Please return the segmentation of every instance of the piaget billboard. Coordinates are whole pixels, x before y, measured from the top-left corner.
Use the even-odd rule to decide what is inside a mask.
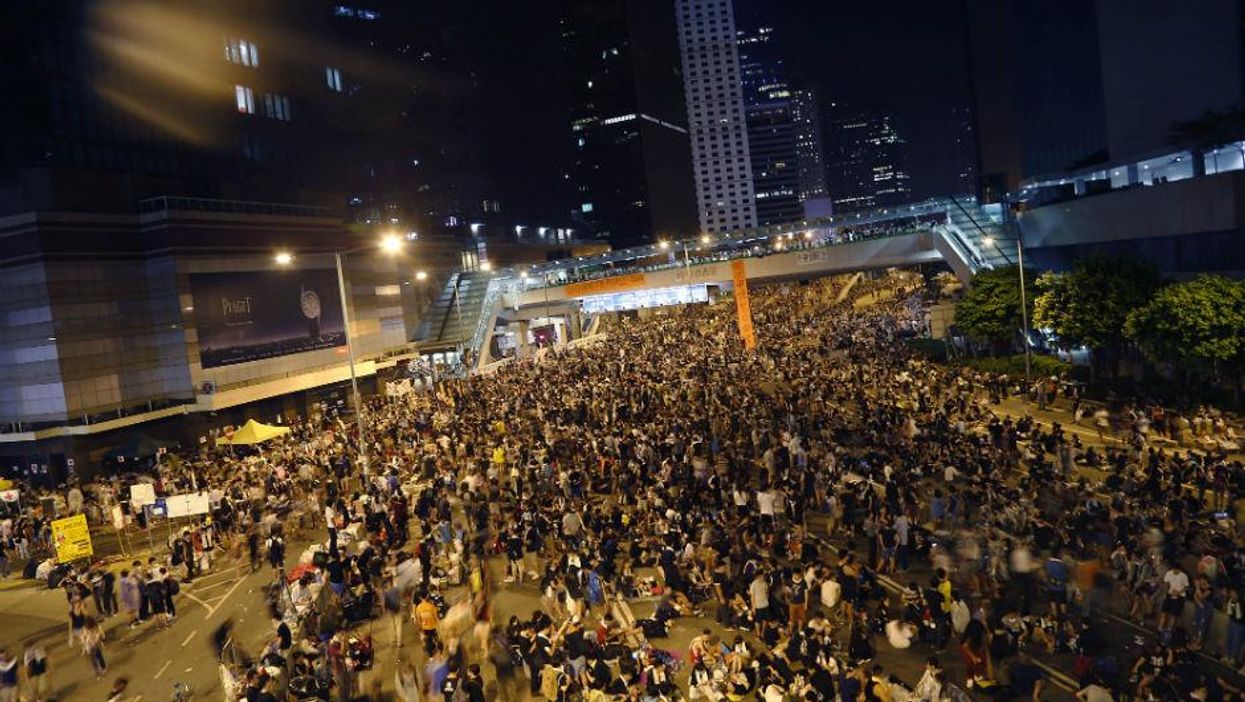
[[[190,279],[202,367],[209,368],[346,345],[339,291],[335,272],[331,270],[274,270],[249,272],[192,273]]]

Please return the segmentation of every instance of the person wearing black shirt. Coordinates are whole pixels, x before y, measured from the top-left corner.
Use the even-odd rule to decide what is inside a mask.
[[[524,576],[523,559],[524,542],[517,529],[508,530],[504,539],[504,546],[508,561],[508,572],[505,578],[506,583],[512,582],[518,585],[522,585]]]
[[[466,677],[461,683],[463,691],[468,702],[485,702],[484,689],[484,685],[479,665],[475,664],[471,664],[468,668]]]

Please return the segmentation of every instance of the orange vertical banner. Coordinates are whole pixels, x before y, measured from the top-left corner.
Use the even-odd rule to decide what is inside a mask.
[[[738,323],[740,335],[747,350],[754,350],[756,345],[744,260],[735,260],[731,264]]]

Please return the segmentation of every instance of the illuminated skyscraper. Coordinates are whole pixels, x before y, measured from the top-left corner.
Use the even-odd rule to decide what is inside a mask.
[[[570,86],[570,133],[574,149],[573,181],[578,197],[574,205],[575,215],[618,246],[651,241],[661,236],[692,236],[698,231],[682,79],[674,68],[679,60],[673,13],[668,0],[626,0],[608,3],[567,2],[560,18],[562,47]]]
[[[757,226],[757,213],[733,6],[731,0],[676,0],[675,6],[700,226],[703,231],[713,233],[751,228]]]
[[[857,112],[834,120],[830,165],[830,191],[835,211],[844,212],[904,203],[911,199],[909,177],[905,165],[905,141],[893,125],[893,119],[889,114]]]

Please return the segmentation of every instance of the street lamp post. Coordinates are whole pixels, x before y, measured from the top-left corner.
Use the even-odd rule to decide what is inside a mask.
[[[350,377],[359,439],[361,471],[365,480],[369,474],[368,455],[363,418],[364,406],[359,388],[355,366],[356,358],[350,326],[350,321],[343,263],[343,258],[347,255],[369,249],[372,247],[358,247],[353,249],[334,251],[335,265],[339,288],[340,303],[342,308],[343,330],[346,339]],[[396,236],[390,235],[383,238],[379,246],[386,254],[394,255],[402,249],[402,240]],[[295,258],[288,252],[279,252],[274,257],[277,264],[284,266],[290,265]]]
[[[363,404],[358,385],[355,367],[355,356],[352,335],[350,331],[350,322],[342,260],[343,256],[342,251],[334,252],[339,288],[340,299],[342,308],[343,324],[347,345],[349,371],[354,402],[360,449],[360,459],[364,479],[369,474],[366,440],[363,419]]]
[[[1023,252],[1024,248],[1022,239],[1018,234],[1015,239],[1017,246],[1017,261],[1022,322],[1022,341],[1024,353],[1026,389],[1026,398],[1032,383],[1030,339],[1030,331],[1027,310],[1026,286],[1024,276]],[[1010,261],[1002,251],[993,237],[986,236],[982,240],[988,245],[994,246],[1010,265]]]

